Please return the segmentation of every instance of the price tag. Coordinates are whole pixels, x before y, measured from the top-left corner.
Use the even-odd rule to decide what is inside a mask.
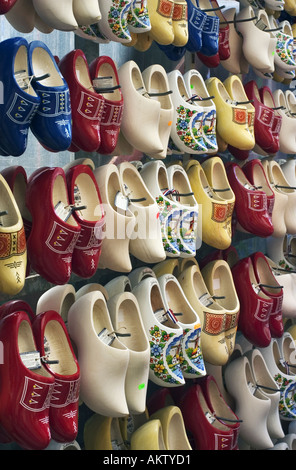
[[[98,336],[103,342],[109,346],[112,345],[113,341],[117,338],[116,337],[115,333],[113,333],[107,330],[107,328],[103,328],[103,329],[98,335]]]
[[[59,201],[54,208],[56,214],[59,218],[65,222],[68,220],[72,213],[72,209],[71,206],[67,205],[66,206],[63,202]]]
[[[116,207],[121,210],[126,211],[128,210],[129,202],[129,201],[128,197],[123,194],[121,193],[123,192],[118,191],[116,194],[114,202]]]
[[[28,351],[30,352],[25,352],[20,354],[21,359],[26,368],[28,368],[30,370],[35,370],[41,368],[41,362],[40,353],[37,351]]]

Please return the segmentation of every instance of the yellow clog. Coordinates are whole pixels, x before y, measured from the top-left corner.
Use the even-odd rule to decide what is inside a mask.
[[[226,230],[229,236],[231,243],[232,235],[232,218],[235,202],[235,195],[229,183],[226,172],[224,164],[221,158],[217,156],[215,156],[203,162],[202,166],[205,173],[208,181],[214,193],[219,195],[223,199],[227,202]]]
[[[216,106],[217,116],[217,131],[225,142],[234,147],[244,150],[251,150],[254,146],[254,139],[250,133],[248,127],[248,118],[247,107],[244,105],[239,105],[233,101],[221,80],[216,77],[213,77],[206,79],[205,83],[210,95],[214,96],[213,100]]]
[[[137,429],[131,436],[131,441],[130,450],[166,450],[162,428],[161,423],[159,419],[154,419],[148,421]]]
[[[84,440],[85,450],[126,450],[126,446],[123,439],[118,418],[114,418],[97,414],[94,414],[86,421],[83,432],[84,432]]]
[[[223,83],[232,100],[238,103],[242,103],[246,106],[247,110],[248,122],[248,129],[250,133],[253,140],[253,148],[255,145],[254,126],[255,112],[255,108],[251,102],[246,94],[243,84],[239,76],[235,75],[231,75],[226,79],[225,79]]]
[[[202,240],[208,245],[218,249],[225,249],[229,247],[231,242],[231,239],[227,230],[228,204],[226,200],[215,194],[211,187],[201,164],[195,160],[191,160],[186,164],[186,169],[191,186],[198,204],[199,204],[202,224]]]
[[[206,285],[198,265],[192,265],[187,268],[179,275],[178,280],[189,302],[199,316],[201,323],[201,342],[203,350],[203,357],[206,362],[217,366],[225,365],[229,358],[229,352],[225,337],[226,317],[226,310],[214,301]]]
[[[174,0],[147,0],[147,7],[149,12],[149,16],[151,25],[151,30],[150,32],[152,39],[162,45],[167,45],[171,44],[174,40],[174,33],[172,17],[173,17],[174,4]]]
[[[225,336],[230,356],[234,350],[236,337],[238,319],[240,308],[240,302],[235,288],[231,270],[229,264],[224,260],[215,260],[208,263],[201,271],[203,277],[210,294],[215,298],[217,298],[217,302],[226,312]]]
[[[179,272],[179,262],[178,258],[170,258],[172,259],[167,259],[153,266],[153,270],[157,278],[165,274],[172,274],[175,276],[177,276]]]
[[[187,436],[183,418],[180,408],[176,406],[167,406],[157,411],[150,416],[150,419],[159,419],[162,427],[165,445],[167,450],[193,450],[190,444]]]
[[[187,17],[188,13],[187,4],[186,0],[174,0],[174,3],[172,19],[174,36],[173,45],[178,47],[182,47],[186,45],[188,41],[188,21]]]

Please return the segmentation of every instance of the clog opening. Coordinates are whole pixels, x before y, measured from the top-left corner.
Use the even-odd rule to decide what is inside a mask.
[[[218,92],[222,98],[225,102],[228,101],[229,105],[232,101],[232,100],[225,87],[223,83],[219,80],[217,80],[217,84]]]
[[[181,323],[193,323],[197,321],[197,315],[191,307],[186,300],[182,291],[178,284],[173,280],[167,280],[165,287],[167,302],[169,307],[173,312]]]
[[[274,277],[269,267],[269,265],[267,261],[263,258],[262,257],[258,257],[256,261],[256,267],[260,283],[267,285],[274,286],[270,288],[268,287],[264,287],[265,291],[269,293],[270,294],[280,294],[281,292],[281,288],[280,286]]]
[[[32,65],[34,74],[36,77],[40,77],[46,74],[50,75],[46,78],[42,79],[41,84],[48,87],[59,87],[64,85],[64,82],[57,68],[55,63],[50,55],[44,48],[40,47],[36,47],[33,51],[32,56]]]
[[[291,187],[290,186],[285,177],[279,164],[278,163],[273,161],[271,165],[270,164],[270,169],[273,181],[273,182],[277,187],[278,185],[277,190],[281,191],[281,192],[290,194],[295,193],[295,190]]]
[[[179,264],[177,259],[170,259],[159,263],[153,267],[153,269],[157,277],[165,273],[170,274],[171,274],[176,277],[178,277],[179,271]]]
[[[136,304],[132,299],[124,299],[120,304],[118,309],[117,320],[117,328],[120,333],[127,334],[131,335],[124,337],[125,336],[120,337],[120,341],[125,344],[128,349],[138,352],[144,351],[147,349],[148,345],[147,339],[140,320],[140,313]]]
[[[68,313],[70,308],[74,303],[76,299],[75,298],[75,294],[71,292],[71,293],[66,294],[62,302],[60,309],[60,313],[62,318],[65,322],[67,321]]]
[[[287,107],[292,116],[295,117],[296,109],[296,98],[293,92],[288,90],[287,90],[285,94],[286,99]]]
[[[61,174],[57,175],[54,181],[52,189],[52,204],[54,209],[59,203],[63,203],[65,207],[68,207],[69,205],[68,193],[65,179],[63,177]],[[74,226],[78,226],[78,224],[72,215],[67,219],[67,224]]]
[[[227,178],[225,172],[224,166],[222,161],[216,161],[213,163],[212,172],[212,186],[215,193],[215,189],[222,190],[224,190],[218,193],[222,198],[228,200],[232,200],[234,197],[234,195]]]
[[[147,93],[146,87],[145,87],[141,73],[138,67],[133,67],[131,71],[131,79],[135,89],[141,94],[145,93],[146,92]]]
[[[271,298],[265,294],[258,286],[258,282],[256,278],[252,262],[250,260],[249,265],[249,278],[253,288],[256,294],[261,298],[268,300]]]
[[[159,167],[158,176],[158,185],[162,192],[165,190],[167,190],[169,187],[168,178],[166,168],[165,168],[161,166]]]
[[[286,369],[288,374],[293,376],[296,375],[295,369],[296,365],[296,349],[294,340],[290,334],[285,334],[282,338],[282,351],[283,355],[282,360],[284,360],[287,369]]]
[[[98,88],[102,88],[106,87],[104,84],[100,85],[100,81],[107,79],[109,84],[108,87],[110,86],[113,87],[118,85],[118,83],[116,75],[112,65],[106,62],[107,63],[102,63],[99,68],[98,72],[95,78],[100,78],[97,82]],[[109,93],[103,93],[104,98],[111,101],[120,101],[122,97],[121,98],[121,93],[120,89],[116,89]]]
[[[155,313],[161,311],[166,312],[166,309],[163,303],[162,297],[159,289],[158,285],[154,284],[151,289],[150,296],[150,300],[153,312]],[[168,327],[174,329],[179,330],[179,326],[175,323],[169,318],[168,318],[165,324]]]
[[[14,187],[13,189],[13,193],[22,217],[28,221],[31,221],[32,218],[30,213],[26,205],[26,199],[25,197],[27,188],[27,184],[24,176],[22,173],[18,173],[15,179]]]
[[[242,83],[240,79],[236,76],[234,76],[232,82],[231,81],[232,89],[232,93],[233,99],[239,102],[247,102],[248,98],[245,91]],[[250,103],[246,103],[245,106],[250,110],[254,110],[254,106]]]
[[[220,421],[214,417],[213,413],[211,411],[208,406],[203,394],[201,390],[198,393],[198,399],[205,416],[208,416],[214,419],[210,421],[211,425],[212,426],[220,430],[222,430],[228,433],[230,432],[230,429]]]
[[[258,384],[263,384],[268,388],[264,388],[264,393],[273,395],[273,394],[278,392],[273,391],[277,389],[277,386],[275,382],[272,378],[268,370],[266,363],[263,358],[261,354],[254,354],[253,357],[253,367],[254,375]]]
[[[111,171],[109,177],[107,182],[106,180],[107,190],[107,201],[111,206],[113,210],[117,211],[117,208],[115,204],[115,198],[118,192],[122,192],[122,190],[120,180],[118,175],[116,171]]]
[[[212,283],[214,296],[221,297],[217,301],[222,307],[229,311],[237,309],[238,305],[238,300],[234,286],[233,281],[232,275],[229,266],[225,261],[225,264],[217,265],[213,271]]]
[[[98,299],[93,303],[92,319],[94,331],[96,336],[99,337],[103,332],[107,331],[107,334],[111,335],[114,331],[107,308],[106,303],[102,299]],[[104,343],[106,347],[110,347],[116,349],[126,350],[124,344],[115,337],[115,338],[111,344]]]
[[[28,56],[27,47],[24,45],[20,46],[15,56],[14,65],[14,75],[15,79],[20,87],[27,93],[32,96],[37,96],[37,95],[34,89],[31,85],[28,68]]]
[[[16,208],[14,203],[14,199],[12,199],[10,194],[7,189],[7,188],[0,179],[0,212],[4,212],[4,215],[1,215],[0,219],[2,227],[12,227],[16,225],[19,221],[19,216]]]
[[[240,184],[251,189],[253,188],[253,186],[249,181],[243,172],[243,170],[237,165],[235,165],[234,168],[234,172]]]
[[[202,98],[208,98],[209,94],[206,87],[205,88],[204,82],[201,76],[198,74],[193,73],[190,78],[191,91],[192,95],[196,95]],[[211,99],[207,99],[203,101],[202,100],[201,104],[203,108],[209,107],[213,107],[213,103]]]
[[[137,205],[146,207],[150,205],[154,204],[154,200],[148,191],[138,172],[134,167],[130,168],[127,167],[123,169],[122,176],[122,181],[125,187],[125,192],[132,201],[132,204],[137,206]]]
[[[250,390],[254,390],[253,396],[256,396],[254,397],[267,401],[265,400],[270,400],[270,398],[264,395],[258,387],[256,387],[256,381],[252,372],[251,369],[250,365],[248,361],[246,361],[245,364],[245,373],[246,381]]]
[[[36,346],[33,335],[31,326],[29,322],[23,319],[19,326],[17,342],[18,342],[18,350],[20,355],[36,351]],[[52,375],[42,366],[32,371],[36,374],[46,377],[50,377]]]
[[[76,60],[75,66],[75,70],[77,78],[79,82],[82,86],[83,87],[91,92],[94,92],[93,84],[92,83],[87,65],[83,56],[78,56]]]
[[[193,273],[193,289],[194,291],[197,295],[201,303],[206,302],[206,306],[211,308],[211,310],[215,310],[220,311],[224,314],[224,310],[223,309],[220,305],[213,301],[207,289],[201,274],[199,271],[195,270]]]
[[[85,220],[92,221],[96,221],[100,220],[102,216],[102,212],[101,205],[99,199],[98,192],[93,180],[89,174],[81,172],[77,177],[75,181],[74,190],[75,203],[79,206],[86,206],[86,209],[79,210],[78,212],[81,218]]]
[[[161,71],[156,71],[152,74],[151,78],[149,92],[152,93],[165,93],[169,91],[167,87],[167,83],[163,74]],[[160,102],[161,108],[164,109],[170,109],[172,108],[172,104],[171,100],[170,95],[166,95],[162,96],[152,97],[150,98],[155,99]]]
[[[189,98],[188,93],[185,86],[183,78],[183,76],[178,75],[177,78],[177,89],[178,89],[180,94],[185,101],[187,101]]]
[[[191,448],[187,438],[183,420],[182,415],[177,411],[173,411],[170,417],[168,424],[168,450],[190,450]]]
[[[172,185],[173,189],[177,191],[180,195],[176,200],[180,200],[181,203],[187,206],[192,206],[196,205],[194,198],[191,194],[192,192],[190,185],[186,176],[185,169],[184,172],[181,170],[179,170],[177,166],[176,168],[173,172],[172,181]]]
[[[275,339],[272,343],[272,352],[275,363],[277,367],[280,371],[282,373],[287,374],[287,368],[284,364],[283,358],[280,352],[279,346],[276,340]]]
[[[229,406],[228,406],[220,392],[218,387],[216,383],[212,380],[210,380],[208,385],[209,397],[210,401],[217,416],[223,417],[226,419],[234,420],[236,418],[233,412]]]
[[[268,183],[266,175],[263,168],[258,164],[255,164],[253,168],[253,177],[254,185],[258,188],[262,189],[266,194],[268,196],[273,196],[274,194],[269,184]]]
[[[62,326],[58,321],[54,320],[50,320],[46,325],[44,331],[44,340],[45,344],[44,347],[46,356],[48,353],[49,360],[52,361],[58,360],[58,364],[50,364],[49,367],[53,372],[62,375],[74,375],[77,371],[77,366],[66,335],[64,330]]]
[[[266,106],[270,108],[274,108],[275,106],[273,96],[270,89],[268,87],[264,87],[263,90],[262,97],[262,101]]]

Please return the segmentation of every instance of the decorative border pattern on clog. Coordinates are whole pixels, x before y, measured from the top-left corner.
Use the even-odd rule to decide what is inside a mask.
[[[275,52],[282,62],[283,62],[288,65],[294,66],[296,67],[295,59],[293,58],[294,40],[292,37],[280,31],[276,33],[276,38],[277,40]]]
[[[141,0],[141,5],[139,8],[137,5],[137,0],[133,0],[129,11],[127,15],[127,20],[128,24],[134,28],[137,28],[146,30],[151,27],[149,13],[146,4],[145,0]]]
[[[279,387],[280,391],[279,412],[281,417],[287,419],[296,419],[296,384],[295,380],[285,378],[279,373],[274,376],[274,378]]]
[[[203,114],[180,105],[176,110],[177,114],[178,114],[176,122],[176,128],[178,136],[185,146],[195,151],[206,152],[207,150],[202,136]]]
[[[233,122],[240,125],[247,125],[248,123],[248,117],[247,110],[245,109],[234,107],[233,108]]]
[[[204,315],[204,319],[203,332],[209,335],[215,336],[220,334],[224,332],[225,331],[225,327],[226,317],[224,314],[216,314],[205,311],[203,313]]]
[[[227,217],[228,213],[228,208],[226,204],[212,203],[212,210],[211,219],[216,222],[219,223],[224,223]]]
[[[127,18],[128,11],[131,2],[128,0],[113,0],[112,5],[108,13],[108,23],[111,30],[114,35],[121,39],[127,39],[131,37],[128,29]]]
[[[12,256],[19,255],[23,255],[26,250],[26,240],[24,228],[22,227],[18,232],[8,233],[0,233],[0,259],[6,259]]]
[[[174,1],[170,0],[159,0],[158,4],[157,9],[156,8],[157,13],[164,17],[171,18],[172,18],[174,6]]]
[[[176,230],[176,224],[172,224],[174,218],[173,214],[179,214],[180,212],[176,205],[175,205],[167,199],[160,195],[161,196],[156,197],[156,201],[159,209],[159,218],[161,229],[163,245],[164,248],[167,253],[175,254],[179,254]]]
[[[204,361],[202,352],[200,344],[200,337],[201,329],[197,328],[193,330],[190,328],[185,328],[182,343],[181,356],[180,360],[182,372],[185,374],[189,374],[195,376],[204,376],[206,373]]]
[[[169,333],[155,325],[149,329],[149,333],[151,338],[150,343],[150,369],[154,372],[155,377],[167,383],[177,384],[181,384],[184,382],[183,375],[181,370],[180,361],[181,343],[183,334],[179,335],[175,333]]]

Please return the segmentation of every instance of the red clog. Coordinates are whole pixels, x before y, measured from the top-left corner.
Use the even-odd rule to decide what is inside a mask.
[[[67,170],[66,177],[70,204],[83,208],[74,212],[74,217],[81,228],[81,232],[73,250],[72,263],[72,271],[79,276],[85,278],[89,278],[93,276],[97,270],[99,260],[101,252],[102,239],[102,235],[105,219],[101,198],[98,186],[92,170],[88,165],[77,165]]]
[[[0,411],[0,420],[2,426],[13,442],[28,450],[39,450],[44,449],[48,446],[51,439],[51,434],[49,424],[49,406],[54,384],[54,378],[44,367],[37,349],[29,316],[24,312],[17,312],[6,316],[0,321],[0,339],[4,352],[4,360],[0,367],[1,400]]]
[[[208,406],[212,414],[220,421],[232,430],[233,433],[232,450],[238,450],[238,440],[240,425],[241,420],[239,418],[229,406],[226,402],[221,392],[215,379],[212,375],[208,375],[201,378],[198,383],[200,384],[205,398]]]
[[[32,308],[26,301],[19,299],[15,300],[11,300],[6,302],[0,306],[0,320],[6,316],[11,314],[12,313],[16,313],[20,311],[22,311],[26,313],[31,321],[35,318],[35,314]]]
[[[89,67],[91,77],[98,93],[104,97],[104,107],[100,123],[101,139],[101,145],[96,151],[101,154],[112,154],[116,147],[120,130],[124,106],[124,99],[120,87],[117,69],[113,60],[107,56],[101,56],[92,61]]]
[[[162,387],[158,389],[155,392],[150,395],[147,401],[147,408],[149,416],[161,409],[167,406],[169,406],[176,405],[171,393],[171,389],[169,388]]]
[[[279,140],[279,134],[281,129],[282,123],[282,116],[278,113],[276,111],[276,107],[271,89],[267,86],[264,86],[259,89],[259,93],[261,101],[264,105],[272,109],[273,109],[274,113],[271,131],[273,137],[275,148],[279,148],[280,145]]]
[[[274,131],[275,121],[274,123],[275,116],[275,112],[273,108],[264,104],[261,100],[260,92],[256,83],[253,79],[244,85],[245,90],[248,97],[252,102],[255,109],[254,128],[255,141],[258,147],[260,147],[265,153],[270,154],[276,154],[279,150],[279,142],[277,138],[275,138]]]
[[[251,257],[246,257],[241,260],[232,267],[232,274],[236,290],[240,303],[240,313],[238,327],[248,341],[255,346],[264,348],[270,344],[271,338],[271,334],[269,326],[270,317],[273,307],[273,300],[263,292],[256,278]]]
[[[219,52],[212,56],[208,56],[200,52],[196,52],[196,55],[200,60],[203,64],[209,68],[214,68],[218,67],[220,63],[220,59]]]
[[[255,275],[258,283],[260,284],[262,292],[272,299],[273,305],[270,316],[269,325],[270,331],[272,337],[278,338],[282,337],[284,330],[282,309],[283,299],[283,289],[278,282],[274,276],[270,267],[269,263],[264,254],[260,252],[255,252],[251,257],[253,264]]]
[[[178,405],[181,410],[186,430],[192,435],[194,441],[190,441],[194,450],[232,450],[233,442],[234,438],[232,429],[231,429],[220,421],[211,410],[207,404],[206,400],[201,387],[199,384],[195,384],[188,387],[188,388],[184,393]]]
[[[260,237],[267,237],[272,235],[273,231],[273,225],[267,211],[267,197],[265,192],[256,188],[247,178],[240,166],[235,163],[230,163],[227,167],[227,175],[229,183],[235,195],[235,210],[237,222],[242,228],[244,230]]]
[[[81,228],[72,215],[72,210],[69,200],[65,174],[63,168],[44,168],[37,170],[30,177],[28,183],[26,197],[26,204],[32,216],[32,229],[27,243],[30,261],[32,269],[53,284],[66,284],[70,279],[72,267],[71,268],[73,251],[80,234]]]
[[[259,159],[252,159],[244,164],[243,171],[248,179],[253,185],[259,189],[261,189],[265,192],[267,199],[267,213],[272,221],[272,215],[274,206],[274,202],[275,198],[274,192],[269,183],[264,167]]]
[[[90,75],[88,63],[83,51],[78,49],[70,52],[60,60],[59,65],[60,70],[68,85],[70,93],[72,113],[72,143],[80,149],[86,152],[94,152],[99,148],[101,143],[100,126],[101,119],[104,108],[104,98],[94,90],[92,81]]]
[[[75,356],[65,324],[60,314],[54,311],[47,311],[37,315],[33,322],[33,331],[38,349],[44,361],[44,368],[54,377],[54,385],[50,401],[49,416],[49,423],[52,438],[58,442],[72,442],[77,437],[78,429],[78,414],[79,400],[80,378],[80,370],[78,362]]]
[[[4,15],[10,11],[17,1],[18,0],[0,0],[0,15]]]

